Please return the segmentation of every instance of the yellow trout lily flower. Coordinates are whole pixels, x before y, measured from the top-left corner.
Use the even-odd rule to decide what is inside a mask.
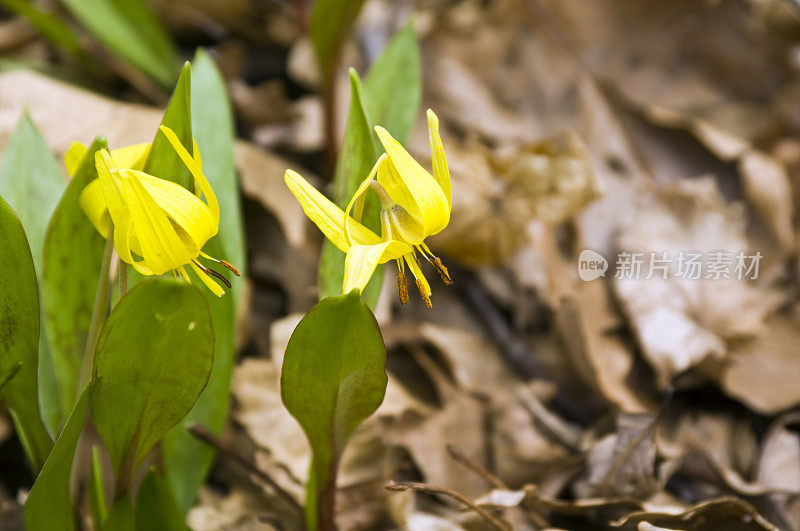
[[[220,214],[218,201],[208,181],[202,172],[200,155],[195,142],[193,156],[189,154],[173,131],[162,125],[160,129],[195,179],[197,195],[177,184],[142,172],[151,144],[138,144],[110,152],[104,149],[95,153],[95,161],[98,177],[86,186],[79,197],[79,204],[100,234],[107,238],[113,222],[114,246],[121,260],[131,265],[143,275],[160,275],[170,271],[190,282],[185,266],[189,265],[208,288],[219,297],[225,292],[215,279],[230,287],[230,283],[218,272],[201,264],[198,257],[215,261],[228,268],[238,276],[236,268],[223,260],[218,260],[202,252],[204,244],[218,232]],[[66,163],[69,174],[73,174],[86,151],[86,146],[74,142],[66,154]]]
[[[424,242],[425,238],[439,232],[447,226],[452,208],[451,185],[449,171],[439,132],[439,123],[435,114],[429,109],[427,115],[432,156],[433,176],[428,172],[382,127],[376,126],[375,130],[385,150],[367,177],[360,185],[344,212],[325,197],[298,174],[288,169],[284,177],[286,184],[302,206],[306,214],[320,229],[330,241],[346,254],[343,294],[355,289],[364,290],[378,264],[396,260],[398,267],[397,281],[401,304],[409,302],[405,271],[407,265],[427,306],[431,307],[431,289],[420,267],[418,255],[432,264],[446,284],[452,283],[447,270],[439,258],[435,256]],[[365,196],[369,188],[376,193],[381,203],[381,236],[360,223]]]

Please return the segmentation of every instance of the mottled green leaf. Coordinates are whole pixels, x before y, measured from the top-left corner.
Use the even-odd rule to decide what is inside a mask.
[[[234,264],[245,274],[246,259],[244,250],[243,231],[239,194],[233,157],[233,118],[223,79],[207,53],[199,50],[193,62],[191,79],[192,93],[192,128],[202,156],[203,171],[211,183],[220,203],[221,211],[219,234],[206,244],[204,251],[214,257],[226,259]],[[234,358],[234,330],[236,309],[240,300],[242,280],[233,278],[231,288],[221,299],[204,291],[210,307],[215,333],[215,356],[213,370],[207,386],[183,424],[191,420],[199,423],[216,433],[220,433],[224,427],[228,409],[230,380]],[[162,443],[165,473],[181,508],[185,513],[191,507],[212,463],[214,452],[209,446],[197,440],[181,425],[169,432]]]
[[[51,453],[37,478],[25,503],[24,512],[27,531],[49,531],[57,529],[70,531],[76,528],[73,504],[70,492],[70,475],[75,452],[84,424],[87,412],[89,395],[87,386],[80,395]]]
[[[146,454],[161,437],[190,411],[207,382],[213,361],[214,336],[207,304],[197,288],[183,282],[161,279],[149,279],[139,283],[121,298],[103,326],[96,350],[91,396],[92,419],[109,453],[117,480],[116,492],[126,492],[132,478]]]
[[[0,389],[0,400],[8,406],[12,413],[12,418],[32,466],[38,471],[43,465],[52,447],[53,443],[42,422],[37,398],[37,386],[39,327],[39,305],[37,283],[32,257],[21,222],[6,202],[0,196],[0,240],[2,247],[0,254],[0,375],[13,375]]]
[[[173,493],[167,481],[160,477],[155,469],[150,469],[139,487],[136,506],[136,529],[140,531],[183,531],[188,529],[184,521],[183,513],[178,506]]]
[[[332,518],[337,467],[344,448],[356,427],[379,407],[384,397],[387,381],[385,370],[386,351],[378,325],[368,307],[361,300],[355,289],[349,294],[326,298],[311,309],[294,330],[286,349],[281,376],[281,394],[285,406],[301,425],[309,441],[313,455],[309,482],[307,486],[306,523],[311,530]]]
[[[42,278],[42,297],[43,313],[54,370],[59,390],[60,402],[64,417],[70,411],[76,396],[80,369],[87,338],[103,255],[104,240],[88,219],[78,203],[79,196],[84,187],[97,176],[95,165],[95,151],[108,148],[104,137],[98,137],[89,147],[50,219],[44,243],[44,260]]]
[[[338,159],[334,180],[334,202],[344,210],[362,181],[366,178],[377,159],[377,143],[366,108],[363,96],[363,89],[357,73],[354,69],[350,69],[351,94],[350,105],[342,148]],[[318,284],[320,298],[341,294],[344,272],[345,254],[329,241],[325,239],[320,260]],[[380,235],[380,205],[374,194],[367,194],[362,222]],[[374,308],[380,293],[383,267],[379,265],[362,295],[369,305]]]
[[[177,55],[171,40],[159,21],[143,0],[62,0],[62,2],[77,19],[104,45],[123,59],[165,86],[171,84],[177,65]]]

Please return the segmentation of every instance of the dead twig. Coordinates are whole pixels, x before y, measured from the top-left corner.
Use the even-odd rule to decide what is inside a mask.
[[[449,443],[446,447],[449,454],[454,460],[462,464],[480,475],[496,488],[504,490],[511,490],[502,480],[479,463],[465,454],[460,449]]]
[[[386,491],[400,492],[408,490],[413,490],[447,496],[453,498],[471,509],[477,513],[496,528],[502,531],[513,531],[510,526],[496,518],[483,508],[477,505],[462,494],[447,488],[434,486],[417,482],[403,482],[389,481],[385,487]]]
[[[247,471],[253,474],[270,485],[280,497],[284,499],[292,508],[303,515],[303,507],[269,475],[260,469],[248,459],[235,450],[203,426],[197,423],[191,423],[185,427],[193,436],[213,447],[223,455],[229,458]]]

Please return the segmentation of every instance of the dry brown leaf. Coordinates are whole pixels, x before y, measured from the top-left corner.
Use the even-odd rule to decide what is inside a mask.
[[[762,288],[753,280],[732,278],[710,279],[677,278],[679,252],[713,253],[718,251],[754,253],[744,233],[744,219],[740,205],[726,203],[711,178],[693,180],[677,181],[654,196],[646,197],[634,205],[618,238],[619,249],[628,252],[643,252],[645,260],[638,279],[615,279],[614,288],[647,359],[656,371],[659,386],[668,387],[673,377],[709,357],[722,358],[727,352],[726,340],[755,336],[761,329],[765,317],[779,302],[778,294]],[[666,253],[671,260],[667,279],[656,273],[648,280],[648,252]]]
[[[790,181],[784,166],[775,159],[763,153],[751,149],[741,157],[739,163],[739,170],[744,182],[744,191],[749,201],[754,207],[757,213],[767,226],[778,243],[779,247],[784,253],[792,251],[795,247],[795,238],[792,226],[794,212]]]
[[[406,449],[421,472],[425,482],[435,485],[450,488],[469,496],[476,496],[486,489],[485,481],[476,478],[475,473],[450,458],[446,448],[448,444],[455,444],[463,453],[479,462],[483,462],[486,454],[486,443],[483,429],[486,412],[483,404],[465,393],[457,393],[446,402],[442,407],[423,419],[404,419],[385,428],[384,436],[387,444],[399,446]]]
[[[231,492],[223,496],[215,493],[206,487],[200,491],[198,504],[188,512],[187,523],[191,529],[198,531],[220,531],[230,529],[245,531],[266,531],[282,529],[260,520],[259,515],[265,513],[264,501],[257,496],[240,489],[235,489]]]
[[[726,366],[720,374],[720,384],[726,393],[740,400],[756,411],[762,414],[773,414],[800,403],[800,388],[796,384],[800,379],[800,359],[797,355],[797,346],[800,342],[800,322],[795,317],[775,316],[768,321],[764,330],[760,335],[731,349]]]

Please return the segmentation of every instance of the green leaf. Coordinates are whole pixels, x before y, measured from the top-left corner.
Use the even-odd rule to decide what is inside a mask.
[[[0,254],[0,374],[14,377],[7,380],[0,390],[0,398],[11,410],[15,426],[31,463],[37,472],[42,467],[54,444],[42,423],[37,396],[38,347],[39,335],[39,305],[37,283],[32,257],[21,222],[7,203],[0,196],[0,240],[2,247]]]
[[[64,178],[46,143],[25,111],[12,133],[4,152],[0,169],[0,194],[16,212],[21,221],[26,233],[37,272],[42,272],[42,258],[45,234],[48,222],[65,188]]]
[[[387,381],[385,370],[386,351],[378,324],[355,290],[346,295],[330,297],[315,305],[295,328],[286,349],[281,376],[281,391],[283,403],[303,428],[311,446],[313,457],[307,489],[306,520],[309,530],[332,523],[337,465],[345,446],[356,427],[379,407],[384,397]]]
[[[25,18],[37,29],[42,36],[75,58],[83,60],[85,56],[79,41],[70,28],[54,15],[36,8],[30,0],[0,0],[8,9]]]
[[[91,390],[91,410],[94,423],[107,448],[115,471],[117,484],[116,494],[127,492],[132,478],[145,455],[162,436],[188,413],[208,380],[213,360],[214,337],[207,304],[198,289],[183,282],[161,279],[149,279],[139,283],[121,298],[103,326],[97,346]]]
[[[206,244],[204,251],[214,257],[226,259],[235,265],[245,274],[246,259],[244,250],[243,231],[239,194],[233,157],[234,130],[232,114],[223,79],[208,54],[200,50],[194,59],[191,78],[192,92],[192,126],[202,157],[203,171],[211,183],[221,205],[220,233]],[[234,331],[236,309],[239,303],[243,281],[233,278],[232,287],[227,294],[220,298],[204,293],[209,303],[215,332],[215,359],[209,383],[183,424],[193,420],[216,433],[221,433],[226,421],[230,394],[229,389],[234,356]],[[167,433],[162,445],[165,473],[181,508],[184,513],[191,507],[212,463],[214,452],[208,445],[198,441],[181,425]]]
[[[115,501],[102,528],[102,531],[135,531],[135,515],[130,496],[126,494]]]
[[[104,137],[97,137],[89,147],[54,212],[48,227],[44,243],[44,259],[42,279],[42,297],[43,313],[62,409],[64,417],[68,413],[77,395],[79,374],[87,338],[103,255],[104,240],[88,219],[78,203],[79,196],[84,187],[97,176],[95,165],[95,151],[108,148]]]
[[[43,250],[47,224],[65,188],[63,176],[43,138],[25,111],[20,119],[6,146],[0,167],[0,194],[17,213],[22,223],[29,242],[37,277],[41,280]],[[58,391],[53,373],[52,361],[48,351],[45,327],[41,328],[38,350],[38,390],[42,406],[42,413],[48,421],[48,426],[53,430],[59,422],[61,408],[58,403]]]
[[[136,506],[136,529],[142,531],[183,531],[189,529],[184,521],[183,514],[178,505],[168,483],[158,475],[155,469],[150,468],[139,489]]]
[[[7,368],[5,372],[0,376],[0,389],[2,389],[10,380],[16,376],[22,366],[21,362],[16,362],[11,367]]]
[[[309,32],[313,46],[315,50],[323,79],[326,85],[332,81],[335,71],[342,44],[365,0],[316,0],[311,17]]]
[[[363,98],[363,89],[357,73],[352,67],[349,72],[351,87],[351,99],[342,148],[338,159],[334,180],[334,202],[344,210],[360,184],[369,173],[377,159],[377,144]],[[345,254],[329,241],[325,239],[320,260],[318,284],[320,298],[341,294],[344,272]],[[380,235],[380,205],[374,194],[367,194],[362,222]],[[374,308],[380,293],[383,267],[379,265],[362,295],[369,305]]]
[[[62,2],[77,19],[104,45],[120,57],[166,87],[171,83],[176,69],[177,55],[171,40],[157,18],[143,0],[62,0]]]
[[[56,529],[72,530],[76,528],[72,501],[70,493],[70,474],[75,452],[87,413],[89,395],[88,386],[84,389],[74,407],[51,453],[37,478],[25,503],[24,512],[26,527],[29,531],[48,531]]]
[[[371,66],[364,83],[364,99],[368,113],[374,124],[383,126],[402,144],[407,143],[417,115],[421,98],[421,63],[419,45],[413,27],[413,22],[409,22],[404,28],[397,32]]]
[[[163,117],[161,123],[173,130],[189,153],[193,153],[191,110],[191,71],[190,62],[185,62],[170,100]],[[163,133],[157,131],[152,144],[152,149],[144,168],[145,172],[157,177],[174,182],[194,192],[193,180],[190,173],[177,154]]]
[[[92,460],[89,487],[89,500],[90,510],[95,529],[101,529],[107,517],[108,512],[104,488],[103,477],[103,468],[101,458],[101,450],[99,446],[92,446]]]

